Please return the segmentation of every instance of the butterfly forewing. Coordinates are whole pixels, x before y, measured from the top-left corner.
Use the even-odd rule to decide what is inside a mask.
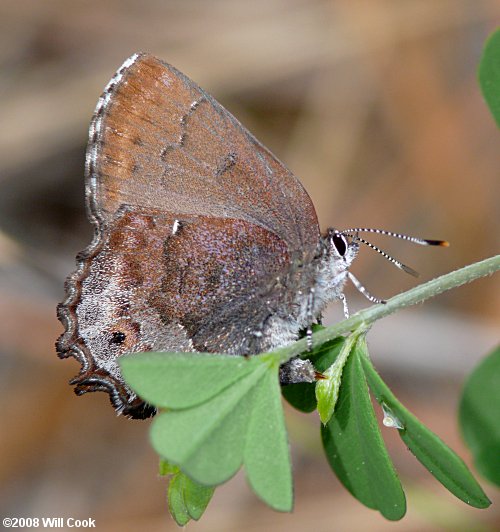
[[[307,256],[314,252],[318,242],[319,230],[316,214],[310,198],[295,176],[250,134],[232,115],[192,81],[169,65],[147,54],[140,54],[120,75],[118,80],[108,86],[109,98],[103,95],[96,110],[88,151],[87,182],[88,197],[96,217],[108,221],[122,205],[158,208],[183,216],[191,214],[242,219],[268,229],[284,240],[292,253],[298,251]]]

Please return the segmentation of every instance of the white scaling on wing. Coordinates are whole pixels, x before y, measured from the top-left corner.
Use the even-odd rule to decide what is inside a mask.
[[[97,160],[99,147],[99,141],[102,135],[102,124],[104,112],[110,101],[114,90],[116,86],[122,79],[126,71],[138,59],[139,54],[135,53],[126,60],[111,79],[105,88],[97,103],[89,130],[89,140],[86,158],[86,174],[90,176],[92,180],[92,188],[95,193],[94,175],[91,175]]]
[[[187,123],[187,120],[191,115],[198,107],[204,99],[204,96],[199,99],[193,101],[190,105],[189,111],[182,116],[181,115],[180,122],[182,130],[178,140],[178,145],[182,147],[184,144],[186,137],[186,132],[184,129]]]
[[[194,345],[192,340],[193,339],[188,337],[188,343],[190,352],[191,351],[196,351],[194,347]],[[178,323],[177,322],[177,327],[183,332],[185,332],[185,328],[182,324]],[[187,332],[186,335],[187,337]]]
[[[180,226],[180,224],[179,220],[176,219],[173,224],[172,231],[172,235],[175,235],[177,232]]]

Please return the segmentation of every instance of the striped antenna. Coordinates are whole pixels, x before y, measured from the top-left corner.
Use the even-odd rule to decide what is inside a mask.
[[[385,235],[397,238],[421,245],[428,245],[435,246],[448,247],[449,245],[448,241],[439,240],[423,239],[415,237],[397,233],[390,231],[380,229],[370,228],[349,228],[338,232],[341,234],[351,236],[350,233],[367,232]]]
[[[358,241],[369,247],[380,254],[390,262],[403,271],[415,277],[419,276],[418,272],[389,255],[379,248],[358,235],[359,232],[367,232],[385,235],[397,238],[421,245],[426,245],[448,247],[449,245],[448,241],[423,239],[380,229],[370,228],[352,228],[339,231],[339,234],[350,237],[355,241]]]
[[[415,270],[406,265],[389,255],[381,249],[362,238],[358,236],[354,235],[347,234],[344,236],[348,236],[352,238],[357,242],[360,242],[364,244],[374,250],[381,255],[390,262],[403,271],[415,277],[419,277],[419,273]]]

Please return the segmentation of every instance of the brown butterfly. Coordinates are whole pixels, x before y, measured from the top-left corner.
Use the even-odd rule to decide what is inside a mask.
[[[258,141],[232,115],[192,81],[171,66],[148,54],[133,54],[117,71],[100,97],[90,127],[85,176],[87,212],[96,230],[92,244],[77,256],[78,269],[66,281],[67,298],[58,308],[58,316],[66,329],[56,344],[60,358],[74,356],[82,365],[79,375],[72,380],[77,394],[100,390],[108,392],[117,411],[133,418],[145,418],[155,412],[124,384],[117,361],[122,354],[143,351],[195,351],[250,355],[286,345],[297,338],[301,329],[309,328],[330,300],[343,299],[343,285],[349,276],[366,296],[375,301],[348,270],[363,240],[356,233],[362,229],[341,231],[329,229],[321,236],[313,203],[297,178]],[[298,359],[282,372],[282,381],[314,380],[313,366]],[[404,237],[422,244],[441,243]],[[396,266],[409,269],[391,257]]]

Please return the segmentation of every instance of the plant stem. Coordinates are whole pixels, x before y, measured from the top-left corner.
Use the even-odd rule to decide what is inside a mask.
[[[350,332],[360,327],[368,328],[375,321],[391,314],[400,309],[422,302],[443,292],[470,282],[479,278],[491,275],[500,269],[500,254],[482,261],[472,264],[439,277],[393,297],[384,304],[378,304],[358,312],[349,318],[324,329],[313,335],[313,343],[316,347],[340,335]],[[305,353],[307,349],[306,338],[285,347],[277,350],[272,353],[282,363],[295,356]]]

